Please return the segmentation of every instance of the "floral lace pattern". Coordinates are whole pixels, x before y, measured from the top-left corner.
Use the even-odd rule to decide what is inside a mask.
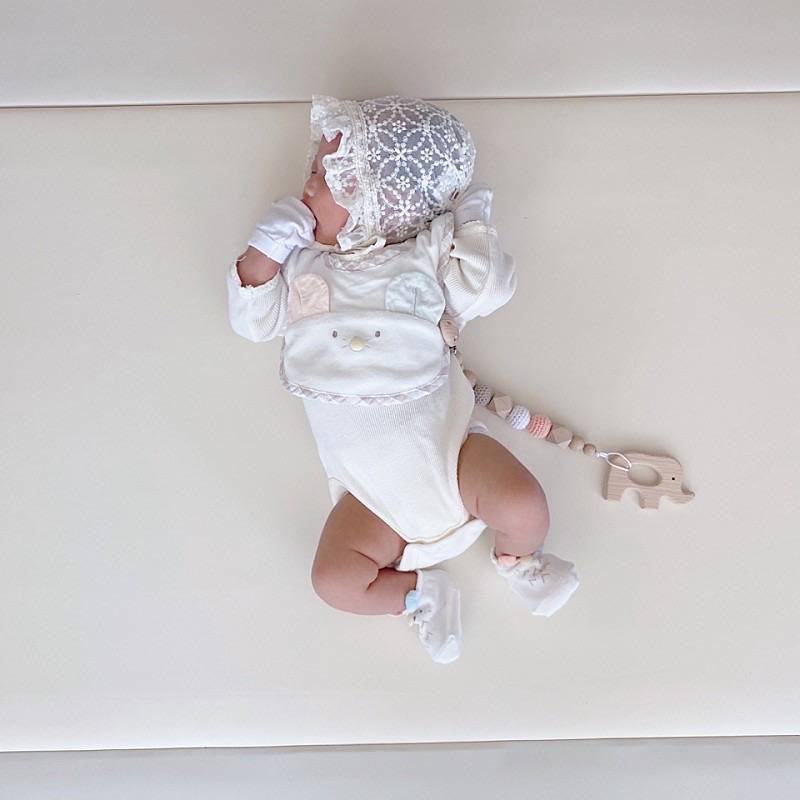
[[[322,157],[326,180],[336,203],[350,211],[347,222],[337,238],[341,252],[365,248],[371,251],[412,237],[429,224],[435,216],[451,209],[457,196],[471,182],[476,152],[471,134],[453,114],[427,101],[396,95],[360,101],[343,100],[323,95],[312,95],[311,138],[304,179],[308,176],[322,136],[330,141],[341,132],[342,136],[337,152]]]

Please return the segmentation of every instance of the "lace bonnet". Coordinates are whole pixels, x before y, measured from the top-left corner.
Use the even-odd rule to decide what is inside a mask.
[[[348,221],[337,236],[340,251],[371,250],[408,239],[429,225],[435,216],[451,209],[457,196],[471,182],[476,152],[471,134],[453,114],[427,101],[396,95],[358,101],[314,94],[310,116],[311,140],[304,177],[307,181],[322,135],[329,141],[342,134],[338,150],[321,158],[326,171],[325,177],[335,202],[349,211]]]

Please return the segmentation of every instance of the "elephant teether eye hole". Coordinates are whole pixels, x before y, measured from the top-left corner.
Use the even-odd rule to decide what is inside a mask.
[[[333,338],[336,338],[338,336],[338,332],[335,330],[333,330],[332,335]]]
[[[381,333],[380,330],[376,330],[375,333],[375,337],[380,337]]]

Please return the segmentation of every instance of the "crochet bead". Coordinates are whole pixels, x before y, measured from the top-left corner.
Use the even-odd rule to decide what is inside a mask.
[[[505,418],[506,422],[513,428],[516,430],[521,430],[526,429],[530,421],[531,417],[529,409],[521,405],[514,405],[510,412]]]
[[[472,370],[466,369],[463,373],[470,383],[470,384],[474,388],[478,380],[478,376]]]
[[[572,437],[569,443],[569,448],[573,450],[577,450],[582,449],[585,442],[583,438],[577,435]]]
[[[551,430],[552,424],[551,420],[546,416],[537,414],[531,417],[529,422],[526,427],[527,431],[536,438],[546,438]]]
[[[495,413],[502,418],[505,418],[511,411],[513,404],[512,398],[506,395],[495,394],[488,404],[487,408]]]
[[[474,387],[475,399],[477,405],[486,406],[491,399],[494,390],[490,387],[484,384],[476,383]]]
[[[582,449],[584,454],[591,456],[595,455],[596,451],[596,447],[590,443],[586,443]]]

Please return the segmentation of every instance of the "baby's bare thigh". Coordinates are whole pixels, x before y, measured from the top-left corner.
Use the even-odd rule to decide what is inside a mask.
[[[338,553],[350,550],[358,552],[371,559],[381,568],[391,565],[401,557],[406,543],[399,534],[350,493],[346,493],[331,511],[323,528],[317,551],[317,560],[335,558]]]
[[[492,437],[479,433],[469,434],[461,448],[458,461],[458,483],[463,502],[470,513],[484,520],[491,526],[518,510],[523,514],[532,509],[540,508],[543,514],[547,506],[543,490],[535,476],[506,448]]]

